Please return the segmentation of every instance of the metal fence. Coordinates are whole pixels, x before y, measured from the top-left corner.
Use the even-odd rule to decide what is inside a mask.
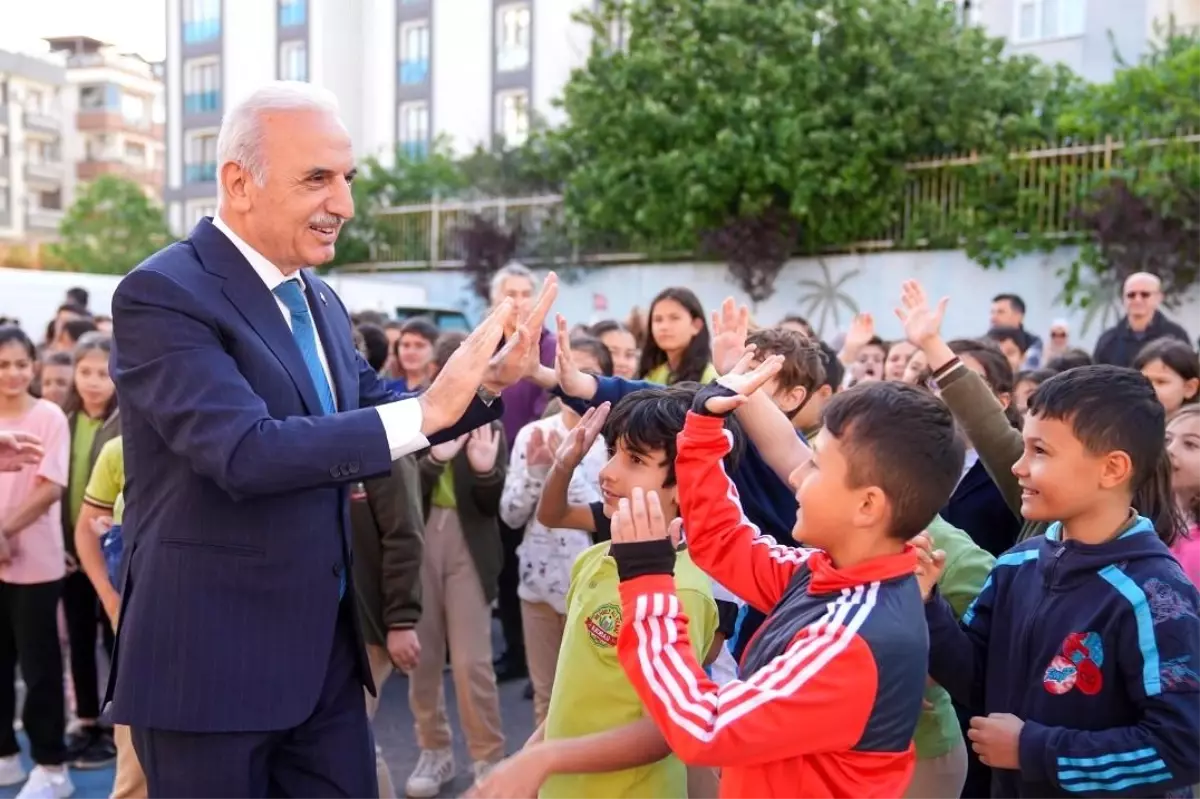
[[[508,231],[518,231],[516,257],[530,264],[580,264],[625,263],[647,260],[640,248],[616,235],[588,234],[585,240],[570,230],[564,215],[561,195],[445,201],[388,208],[376,212],[384,228],[383,240],[373,246],[371,269],[462,268],[466,258],[461,234],[478,216]],[[1017,218],[1026,219],[1041,234],[1069,236],[1078,229],[1074,213],[1087,193],[1091,178],[1119,164],[1124,144],[1109,137],[1100,142],[1050,146],[1013,153],[1005,173],[1009,191],[1004,197],[1016,206]],[[911,163],[907,167],[908,178],[898,200],[896,216],[875,233],[828,249],[835,252],[924,246],[954,234],[979,198],[979,171],[986,159],[975,153]],[[1200,159],[1200,133],[1188,132],[1169,139],[1140,142],[1144,145],[1186,145]]]

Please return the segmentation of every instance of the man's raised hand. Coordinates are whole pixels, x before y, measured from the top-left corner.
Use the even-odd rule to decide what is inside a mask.
[[[500,302],[463,342],[443,367],[430,386],[418,399],[422,409],[422,434],[427,437],[452,425],[460,419],[476,395],[506,329],[512,324],[516,311],[511,299]],[[511,341],[505,349],[513,346]]]
[[[506,333],[509,337],[504,347],[493,356],[481,384],[490,391],[497,393],[522,379],[532,376],[540,364],[540,352],[541,336],[547,315],[558,294],[558,279],[554,272],[547,275],[540,292],[526,319],[515,320]]]
[[[712,330],[712,359],[714,367],[719,374],[723,375],[735,368],[744,352],[749,328],[749,309],[744,305],[738,306],[733,298],[729,297],[725,299],[718,311],[714,311],[711,316]]]

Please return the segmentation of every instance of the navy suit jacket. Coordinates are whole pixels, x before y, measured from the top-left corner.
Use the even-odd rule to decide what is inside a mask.
[[[124,532],[126,542],[124,595],[108,690],[117,723],[184,732],[270,731],[295,727],[312,714],[322,689],[339,614],[338,583],[344,570],[353,597],[347,484],[391,471],[391,458],[383,425],[374,406],[402,398],[388,390],[353,347],[349,314],[333,291],[315,275],[305,271],[309,304],[328,359],[339,413],[323,416],[313,383],[274,296],[229,239],[205,219],[183,240],[155,254],[122,280],[113,298],[114,336],[112,370],[122,411],[126,470]],[[430,438],[433,444],[498,418],[504,409],[499,399],[488,407],[477,399],[457,425]],[[363,684],[373,689],[355,613],[351,611]]]

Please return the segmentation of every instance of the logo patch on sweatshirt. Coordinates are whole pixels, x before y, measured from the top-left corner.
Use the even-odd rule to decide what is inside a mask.
[[[585,627],[593,645],[603,648],[610,648],[615,646],[620,632],[622,620],[622,611],[620,606],[612,603],[601,606],[585,620]]]
[[[1095,695],[1101,690],[1103,681],[1101,668],[1104,658],[1103,645],[1098,634],[1094,632],[1078,633],[1070,633],[1064,640],[1060,653],[1052,659],[1046,670],[1043,683],[1048,692],[1058,695],[1065,694],[1075,688],[1087,695]]]

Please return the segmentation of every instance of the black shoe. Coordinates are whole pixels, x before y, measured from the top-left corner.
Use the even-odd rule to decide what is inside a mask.
[[[77,756],[87,749],[91,744],[95,737],[95,725],[87,725],[80,727],[73,732],[69,733],[66,738],[66,757],[69,760]]]
[[[514,664],[511,660],[506,659],[495,667],[496,681],[501,683],[528,678],[528,673],[526,665],[522,662]]]
[[[86,731],[91,739],[87,746],[70,758],[70,763],[72,767],[82,770],[97,769],[108,767],[116,761],[116,749],[111,729],[97,725],[84,728],[80,732]]]

